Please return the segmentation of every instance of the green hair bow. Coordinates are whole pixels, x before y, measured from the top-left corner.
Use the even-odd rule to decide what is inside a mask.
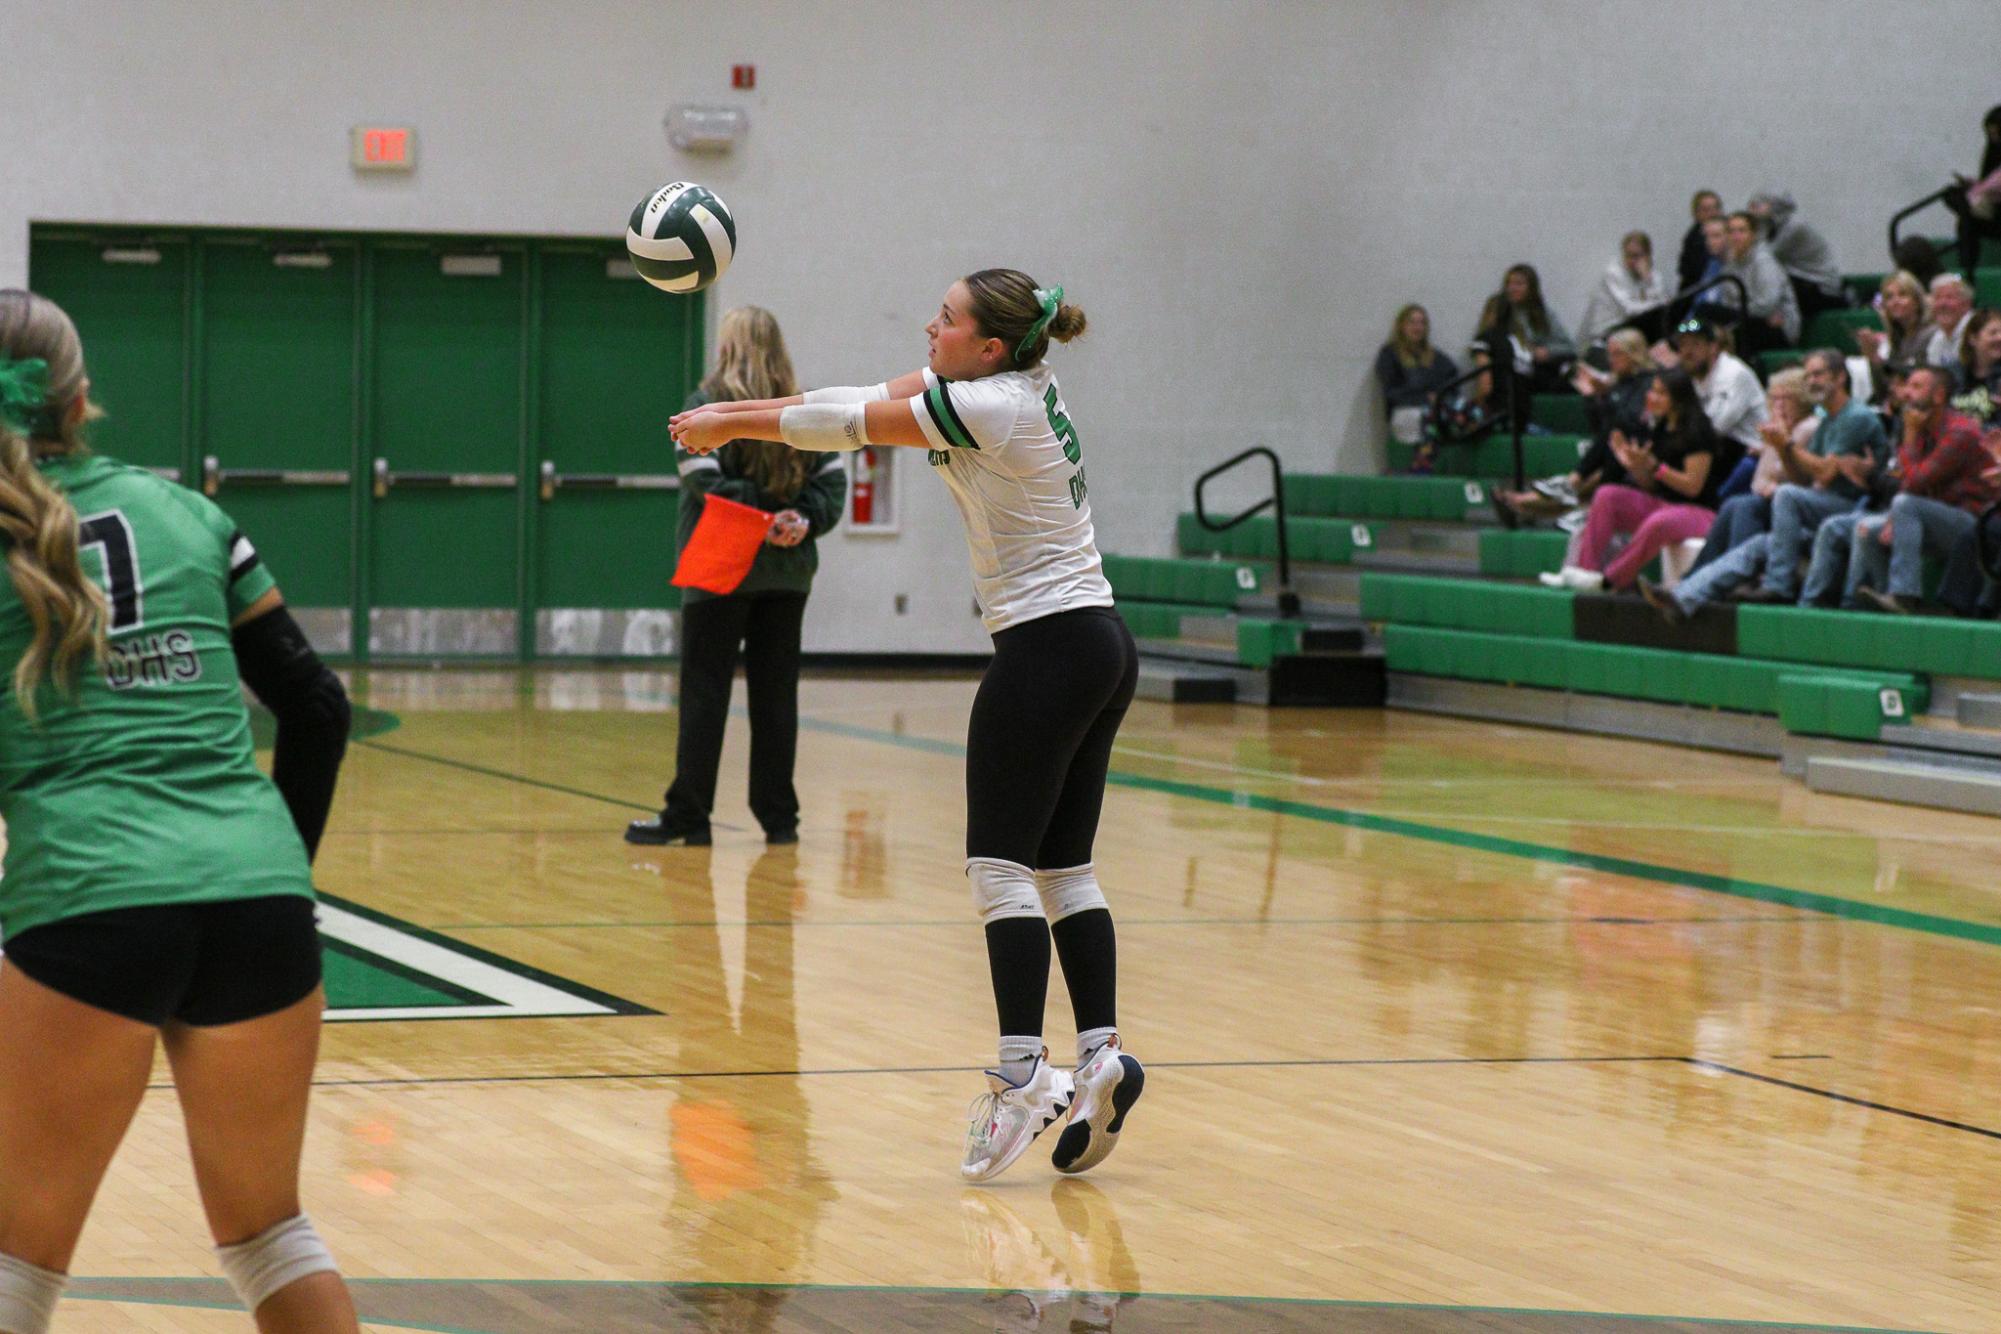
[[[48,383],[48,363],[42,357],[11,360],[0,357],[0,420],[17,432],[26,435],[53,435],[54,414],[47,403]]]
[[[1043,335],[1059,310],[1065,291],[1060,285],[1049,289],[1036,288],[1033,293],[1041,307],[1041,314],[1018,344],[1014,354],[1018,363],[1028,352],[1037,339]]]

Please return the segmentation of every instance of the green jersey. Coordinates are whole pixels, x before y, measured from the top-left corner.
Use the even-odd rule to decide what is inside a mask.
[[[0,577],[0,815],[6,822],[7,846],[0,888],[0,930],[9,937],[40,924],[107,909],[312,893],[304,848],[278,792],[257,767],[229,631],[232,619],[275,585],[252,547],[219,508],[203,496],[140,469],[85,455],[46,460],[41,471],[73,501],[80,519],[81,564],[109,602],[108,653],[101,667],[83,666],[74,702],[47,685],[38,699],[39,722],[29,722],[12,691],[12,668],[32,641],[32,624],[10,580]]]

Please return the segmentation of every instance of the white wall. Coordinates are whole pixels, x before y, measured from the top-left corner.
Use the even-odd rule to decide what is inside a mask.
[[[717,187],[738,214],[742,251],[716,303],[759,302],[778,312],[809,382],[870,381],[921,363],[923,322],[952,277],[982,264],[1009,263],[1066,286],[1093,319],[1093,336],[1059,354],[1065,394],[1080,427],[1104,546],[1162,552],[1195,473],[1242,443],[1269,442],[1298,468],[1370,469],[1380,456],[1367,367],[1395,305],[1421,299],[1455,346],[1508,262],[1533,261],[1567,321],[1625,228],[1647,226],[1670,264],[1693,187],[1713,184],[1733,207],[1768,182],[1789,186],[1853,269],[1881,268],[1885,215],[1976,161],[1979,116],[1997,96],[1992,0],[1937,0],[1899,8],[1871,0],[1404,0],[1400,3],[1169,0],[1066,3],[431,0],[66,0],[59,6],[21,1],[2,6],[0,284],[22,281],[31,220],[611,234],[647,188],[684,174]],[[956,516],[915,454],[903,457],[904,534],[830,542],[808,629],[812,649],[978,649]],[[686,159],[665,145],[660,116],[677,100],[744,102],[753,128],[733,159]],[[358,178],[347,165],[347,128],[362,121],[413,124],[420,135],[420,167],[411,179]],[[730,93],[728,68],[756,63],[758,91]]]

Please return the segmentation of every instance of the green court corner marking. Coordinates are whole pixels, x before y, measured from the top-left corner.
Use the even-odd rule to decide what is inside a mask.
[[[1779,905],[1823,915],[2001,946],[2001,927],[1726,876],[1489,835],[1311,803],[1113,770],[1107,777],[1110,785],[1243,809],[1256,810],[1504,856],[1544,862]],[[936,754],[964,756],[963,744],[802,717],[801,728]]]

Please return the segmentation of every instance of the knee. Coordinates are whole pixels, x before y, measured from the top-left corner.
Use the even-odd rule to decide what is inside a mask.
[[[1045,914],[1053,924],[1082,912],[1109,907],[1096,878],[1094,862],[1077,867],[1057,870],[1039,870],[1034,873],[1036,885]]]
[[[1034,871],[1022,864],[997,858],[973,857],[967,860],[966,873],[971,883],[974,905],[985,925],[1010,918],[1042,918],[1046,916]]]

